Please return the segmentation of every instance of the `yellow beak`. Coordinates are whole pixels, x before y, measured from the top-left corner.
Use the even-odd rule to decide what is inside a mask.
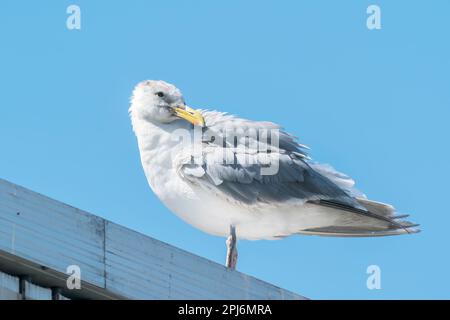
[[[186,120],[195,125],[197,125],[203,127],[205,126],[205,121],[203,117],[199,111],[191,108],[187,106],[183,106],[183,107],[174,107],[175,115]]]

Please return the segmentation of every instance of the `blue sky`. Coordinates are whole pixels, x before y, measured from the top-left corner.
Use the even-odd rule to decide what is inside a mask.
[[[4,1],[0,2],[0,177],[24,186],[220,263],[225,259],[224,239],[205,234],[184,223],[166,209],[149,189],[141,167],[136,143],[127,114],[129,97],[135,84],[144,79],[163,79],[178,85],[190,106],[223,110],[252,119],[278,122],[312,148],[312,155],[316,161],[329,163],[357,180],[357,186],[373,199],[394,204],[400,212],[411,213],[414,221],[421,223],[423,232],[417,235],[366,239],[350,239],[295,236],[279,241],[239,241],[239,270],[314,299],[335,298],[339,299],[450,298],[450,258],[448,253],[450,216],[448,204],[450,113],[450,50],[448,17],[450,6],[448,1],[77,1]],[[366,7],[371,4],[380,5],[382,30],[366,29]],[[67,30],[66,9],[72,3],[81,7],[81,30]],[[368,290],[366,268],[374,263],[381,268],[381,290]]]

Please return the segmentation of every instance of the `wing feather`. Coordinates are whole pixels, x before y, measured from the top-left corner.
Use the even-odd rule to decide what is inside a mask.
[[[306,202],[313,200],[331,200],[356,207],[360,207],[356,200],[350,196],[348,190],[341,187],[325,175],[314,169],[308,162],[307,147],[297,142],[297,138],[284,131],[280,126],[270,122],[259,122],[242,119],[223,113],[212,111],[201,111],[207,123],[202,137],[203,145],[201,158],[194,161],[179,163],[179,171],[184,178],[229,200],[248,205],[276,203],[288,201]],[[270,174],[266,174],[268,169],[275,163],[278,169]]]

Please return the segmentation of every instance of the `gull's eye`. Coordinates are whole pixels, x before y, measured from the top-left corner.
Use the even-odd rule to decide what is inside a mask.
[[[162,92],[158,92],[154,94],[157,95],[159,97],[164,97],[164,93]]]

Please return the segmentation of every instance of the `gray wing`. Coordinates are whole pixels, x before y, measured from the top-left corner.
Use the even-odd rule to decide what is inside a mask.
[[[207,126],[203,133],[203,148],[200,156],[183,163],[179,167],[182,177],[195,184],[211,191],[230,200],[250,205],[268,203],[277,203],[289,201],[299,201],[303,202],[321,200],[331,200],[347,205],[359,207],[356,201],[345,188],[340,187],[328,177],[313,168],[314,165],[309,163],[306,151],[306,147],[298,143],[295,137],[287,133],[275,124],[268,122],[255,122],[237,118],[222,113],[203,111]],[[273,134],[264,134],[265,129]],[[276,170],[270,168],[275,165]]]

